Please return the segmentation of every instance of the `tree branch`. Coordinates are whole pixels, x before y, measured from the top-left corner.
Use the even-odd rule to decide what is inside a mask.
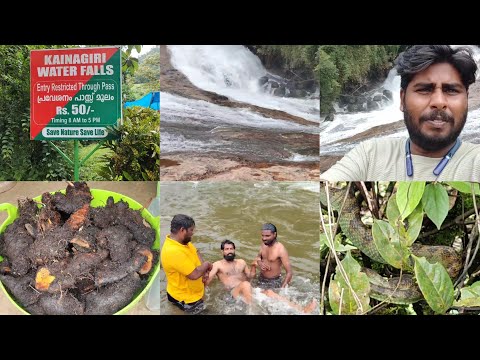
[[[454,225],[464,225],[467,223],[463,220],[465,219],[471,215],[475,213],[475,209],[471,209],[466,212],[458,216],[450,222],[446,224],[442,225],[440,229],[436,229],[426,232],[422,233],[418,238],[419,239],[425,238],[429,236],[433,235],[441,231]]]

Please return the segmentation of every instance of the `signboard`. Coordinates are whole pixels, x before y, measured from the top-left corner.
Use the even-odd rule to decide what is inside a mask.
[[[121,108],[121,50],[117,47],[97,47],[91,48],[32,50],[30,63],[31,77],[31,105],[30,140],[100,140],[114,137],[108,131],[106,127],[116,125],[122,117]]]

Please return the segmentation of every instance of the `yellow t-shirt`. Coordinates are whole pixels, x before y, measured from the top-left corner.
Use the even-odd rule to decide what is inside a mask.
[[[202,264],[198,256],[196,247],[190,242],[186,246],[172,239],[167,235],[161,251],[161,262],[167,278],[167,291],[174,299],[187,303],[191,303],[200,300],[204,294],[204,285],[202,281],[202,277],[196,280],[191,280],[186,277],[198,266]]]

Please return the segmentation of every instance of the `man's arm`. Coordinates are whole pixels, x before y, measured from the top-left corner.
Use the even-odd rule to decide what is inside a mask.
[[[197,254],[199,258],[201,263],[203,263],[204,262],[203,257],[202,257],[200,252],[199,252],[197,248]]]
[[[269,265],[262,261],[261,248],[257,256],[254,261],[260,267],[262,271],[270,270],[271,269]]]
[[[187,278],[191,280],[195,280],[201,277],[206,273],[212,269],[212,264],[207,261],[205,261],[200,265],[195,268],[188,276],[187,274]]]
[[[218,262],[214,262],[211,271],[209,272],[208,277],[205,282],[205,286],[208,286],[213,280],[217,274],[219,269],[219,267]]]
[[[367,178],[367,163],[368,155],[365,151],[364,144],[360,143],[352,149],[341,159],[326,171],[320,174],[320,180],[335,181],[358,181]]]
[[[249,280],[256,276],[256,261],[253,261],[253,262],[250,269],[247,264],[244,260],[242,260],[244,264],[244,272],[247,277]]]
[[[286,271],[286,275],[284,280],[281,286],[283,288],[287,286],[290,282],[292,278],[293,274],[290,263],[288,253],[285,247],[283,247],[280,254],[280,258],[283,265]]]

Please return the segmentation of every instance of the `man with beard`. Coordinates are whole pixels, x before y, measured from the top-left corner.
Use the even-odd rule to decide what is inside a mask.
[[[459,136],[466,122],[468,111],[468,87],[475,82],[477,67],[470,48],[462,47],[454,49],[446,45],[416,45],[401,53],[396,61],[396,70],[401,77],[400,106],[409,135],[409,139],[388,138],[376,139],[364,141],[354,148],[332,167],[320,176],[322,180],[339,181],[417,180],[430,181],[439,180],[480,181],[480,146],[459,140]]]
[[[195,227],[195,222],[190,216],[178,214],[173,217],[171,224],[171,233],[167,235],[161,251],[161,263],[166,275],[167,285],[167,297],[169,301],[184,311],[196,313],[203,309],[204,283],[208,278],[209,271],[212,269],[212,265],[207,261],[203,261],[200,254],[191,242]]]
[[[252,265],[254,264],[259,266],[261,271],[258,280],[259,287],[266,288],[271,288],[286,287],[290,282],[293,275],[287,250],[277,239],[277,231],[276,226],[270,223],[267,223],[262,226],[262,230],[261,234],[263,243],[257,256]],[[286,274],[284,279],[282,281],[281,269],[282,265],[285,268]]]
[[[244,259],[235,259],[235,244],[229,240],[224,240],[221,244],[221,248],[224,259],[214,262],[208,278],[205,284],[209,285],[216,275],[227,289],[231,290],[231,294],[235,298],[241,295],[247,304],[250,304],[252,300],[252,289],[249,280],[255,276],[256,271],[254,265],[249,269]]]
[[[231,291],[231,295],[236,299],[239,298],[247,304],[252,304],[252,287],[249,281],[255,276],[256,270],[256,264],[252,263],[250,270],[244,259],[235,259],[235,244],[229,240],[224,240],[220,246],[222,253],[224,259],[214,262],[205,285],[209,285],[213,280],[216,275],[226,288]],[[294,303],[282,296],[269,289],[261,291],[262,293],[271,298],[287,303],[289,306],[305,313],[311,313],[316,307],[316,303],[315,299],[304,307]]]

